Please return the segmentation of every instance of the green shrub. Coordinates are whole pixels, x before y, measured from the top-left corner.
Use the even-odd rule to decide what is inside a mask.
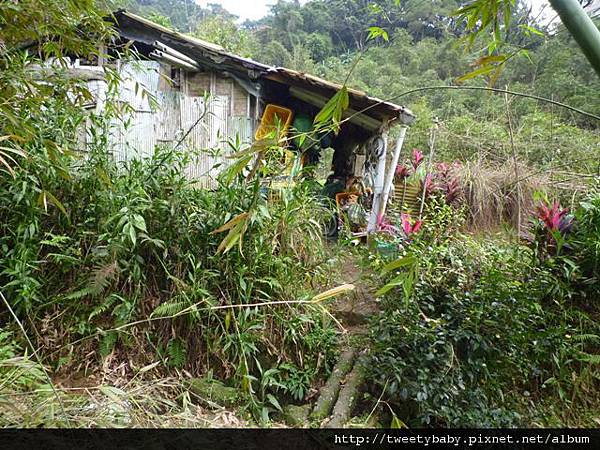
[[[21,316],[37,321],[60,317],[46,332],[55,337],[38,336],[40,351],[56,365],[97,363],[95,349],[102,358],[112,354],[141,366],[154,361],[157,353],[167,368],[185,368],[192,373],[211,371],[250,392],[260,370],[287,364],[313,378],[328,370],[335,338],[318,305],[268,303],[307,300],[315,294],[313,288],[326,279],[328,258],[321,237],[322,224],[328,214],[309,184],[300,183],[283,191],[278,201],[269,201],[257,183],[221,185],[212,191],[197,189],[182,175],[190,155],[159,147],[152,157],[117,167],[102,149],[94,150],[71,170],[71,181],[61,183],[52,177],[53,190],[62,208],[40,208],[27,190],[27,166],[19,172],[16,180],[3,179],[0,202],[3,214],[0,246],[6,250],[0,257],[0,278],[8,300]],[[242,237],[229,252],[218,251],[225,235],[214,232],[233,217],[252,208],[253,214]],[[29,201],[13,201],[21,188]],[[239,307],[249,303],[260,305],[248,308]],[[301,392],[297,388],[293,394],[297,399]]]
[[[404,258],[387,266],[394,279],[384,288],[383,311],[372,323],[372,378],[375,388],[385,396],[400,419],[411,425],[462,426],[505,426],[530,424],[527,411],[538,401],[551,398],[568,408],[572,404],[593,404],[594,399],[584,393],[597,387],[598,377],[594,376],[599,328],[592,311],[575,308],[568,300],[579,293],[579,286],[571,284],[545,263],[539,263],[527,247],[497,240],[480,242],[466,235],[457,234],[439,239],[425,233],[405,250]]]

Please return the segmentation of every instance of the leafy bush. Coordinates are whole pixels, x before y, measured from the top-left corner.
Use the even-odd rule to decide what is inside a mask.
[[[40,208],[28,186],[28,166],[21,167],[15,180],[1,180],[0,205],[3,211],[1,246],[5,251],[0,258],[0,277],[8,300],[22,317],[28,316],[39,323],[52,323],[37,339],[42,353],[63,365],[94,363],[94,349],[104,358],[110,354],[141,366],[153,361],[157,352],[167,367],[185,368],[192,373],[211,371],[251,390],[260,366],[267,368],[289,363],[313,378],[329,368],[334,338],[318,304],[298,304],[293,302],[309,300],[326,276],[328,259],[321,237],[322,222],[328,215],[309,185],[301,183],[283,190],[278,201],[269,201],[257,183],[221,185],[213,191],[196,189],[182,175],[191,155],[159,148],[152,157],[117,167],[101,148],[93,151],[73,168],[68,183],[51,178],[61,208]],[[214,231],[252,206],[253,212],[243,236],[229,252],[218,251],[224,236]],[[22,191],[27,201],[14,200]],[[303,341],[306,336],[325,337]],[[240,308],[250,303],[257,306]]]
[[[594,400],[588,394],[600,381],[595,373],[599,327],[594,318],[597,313],[597,305],[582,310],[574,307],[568,300],[580,293],[578,285],[570,283],[545,263],[541,264],[527,247],[501,242],[481,242],[460,233],[439,238],[424,233],[412,242],[401,259],[387,264],[385,272],[394,277],[383,290],[383,312],[372,323],[373,360],[371,365],[374,384],[388,399],[398,416],[407,423],[414,425],[477,426],[505,426],[528,423],[527,411],[542,399],[553,398],[565,405],[592,404]]]

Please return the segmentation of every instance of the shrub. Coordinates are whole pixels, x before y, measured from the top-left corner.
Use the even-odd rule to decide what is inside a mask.
[[[27,185],[27,166],[23,167],[15,181],[3,179],[0,202],[3,211],[1,245],[5,250],[0,258],[0,278],[9,301],[20,315],[45,326],[37,338],[41,353],[50,357],[56,367],[69,366],[70,370],[99,362],[96,355],[124,360],[140,367],[161,357],[166,368],[185,368],[194,375],[210,370],[251,392],[253,381],[265,369],[286,364],[314,377],[328,369],[335,337],[326,330],[330,327],[317,305],[268,303],[311,299],[327,272],[325,247],[321,239],[322,222],[328,214],[309,185],[300,183],[283,191],[279,201],[269,202],[257,183],[221,185],[213,191],[195,189],[183,174],[190,155],[159,147],[152,157],[117,167],[102,149],[94,150],[72,170],[69,183],[51,179],[62,208],[39,208]],[[214,231],[249,208],[254,208],[243,237],[227,252],[219,251],[224,235]],[[323,335],[323,339],[304,342],[303,336]],[[22,191],[27,201],[13,200]],[[260,306],[240,308],[249,302]]]
[[[588,404],[594,400],[584,393],[596,387],[599,379],[593,376],[599,330],[592,311],[575,308],[568,300],[577,295],[579,287],[565,279],[552,267],[535,259],[532,251],[524,246],[501,242],[481,242],[462,234],[433,236],[425,230],[406,250],[401,260],[389,262],[385,269],[387,285],[381,289],[383,312],[372,322],[372,379],[378,396],[384,389],[384,395],[400,419],[411,425],[462,426],[504,426],[528,424],[528,410],[541,399],[552,398],[567,406],[575,403]]]

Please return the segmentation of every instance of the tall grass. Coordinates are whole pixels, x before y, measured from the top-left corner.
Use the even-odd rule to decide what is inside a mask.
[[[494,230],[506,222],[517,228],[519,217],[526,218],[530,216],[535,206],[534,194],[538,191],[547,191],[552,187],[548,177],[519,161],[516,170],[512,161],[507,161],[502,164],[493,164],[484,160],[469,161],[453,168],[454,174],[458,179],[467,212],[469,226],[471,230]],[[515,172],[519,174],[519,178],[515,177]]]

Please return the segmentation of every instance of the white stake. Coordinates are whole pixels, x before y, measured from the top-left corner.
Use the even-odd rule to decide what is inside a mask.
[[[382,216],[385,215],[388,200],[396,169],[407,129],[408,128],[404,126],[400,128],[400,133],[397,139],[391,164],[388,171],[383,190],[381,203],[379,206],[379,212],[378,216]]]

